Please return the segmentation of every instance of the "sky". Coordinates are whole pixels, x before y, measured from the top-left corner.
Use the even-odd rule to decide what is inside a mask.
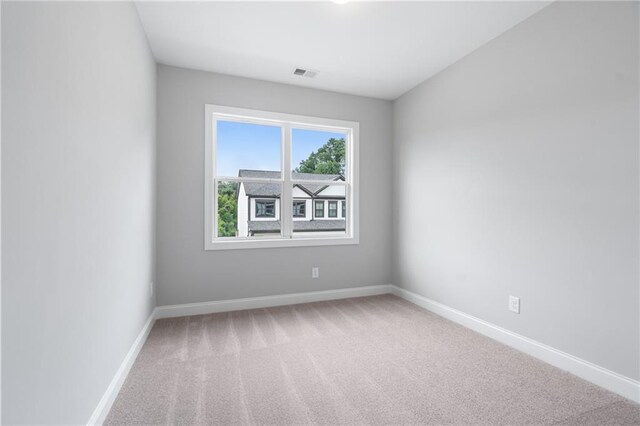
[[[229,176],[238,177],[238,169],[270,170],[281,170],[281,142],[280,127],[224,121],[217,121],[217,143],[216,156],[217,160],[216,167],[218,176]],[[311,130],[293,129],[292,134],[292,169],[296,167],[314,151],[321,147],[331,138],[338,138],[345,137],[345,134]]]

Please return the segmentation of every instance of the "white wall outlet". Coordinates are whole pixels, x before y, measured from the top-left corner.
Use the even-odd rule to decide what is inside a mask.
[[[319,268],[317,267],[313,267],[312,270],[312,278],[314,279],[319,278]]]
[[[509,296],[509,303],[508,308],[509,310],[518,314],[520,313],[520,298],[513,296]]]

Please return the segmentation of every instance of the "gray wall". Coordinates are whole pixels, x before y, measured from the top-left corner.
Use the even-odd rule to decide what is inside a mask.
[[[80,424],[87,422],[155,304],[148,287],[153,273],[155,110],[155,65],[132,3],[13,3],[2,1],[2,133],[3,137],[2,174],[2,370],[3,424],[41,423]]]
[[[391,209],[390,202],[391,180],[391,102],[196,71],[160,65],[158,71],[158,131],[157,280],[159,305],[198,302],[391,283]],[[360,245],[354,246],[204,251],[204,120],[204,107],[206,103],[357,121],[360,122]],[[320,279],[311,280],[311,266],[320,266]]]
[[[398,99],[394,104],[395,221],[394,282],[404,288],[635,379],[639,379],[639,206],[638,3],[560,2],[551,5]],[[507,311],[508,294],[521,297],[521,316]]]

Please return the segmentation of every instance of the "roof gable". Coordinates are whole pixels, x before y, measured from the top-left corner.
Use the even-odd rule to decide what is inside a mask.
[[[279,197],[281,192],[281,185],[274,183],[244,182],[245,191],[248,196]],[[339,181],[344,181],[344,176],[337,174],[319,174],[292,172],[292,178],[295,180],[316,180],[332,182]],[[268,171],[241,169],[238,174],[239,177],[266,179],[279,179],[282,174],[278,171]],[[329,186],[329,184],[303,183],[294,184],[312,197],[321,192]]]

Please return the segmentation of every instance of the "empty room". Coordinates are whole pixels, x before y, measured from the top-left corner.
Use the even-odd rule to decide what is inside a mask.
[[[640,2],[634,1],[36,1],[0,0],[1,33],[0,424],[18,425],[640,425]]]

